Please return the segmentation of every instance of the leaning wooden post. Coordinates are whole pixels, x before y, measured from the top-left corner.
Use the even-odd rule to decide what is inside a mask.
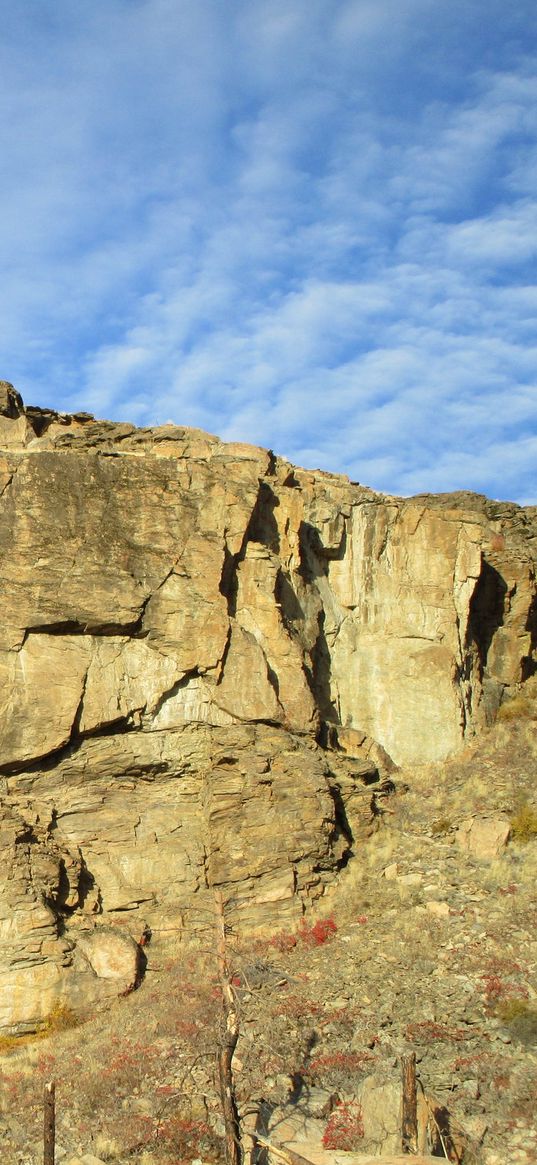
[[[46,1083],[44,1087],[44,1142],[43,1165],[54,1165],[55,1159],[55,1083],[52,1081]]]
[[[215,889],[216,924],[217,934],[217,952],[219,975],[225,1022],[225,1030],[218,1053],[219,1080],[225,1132],[226,1165],[241,1165],[241,1151],[240,1126],[233,1080],[232,1061],[239,1034],[239,1019],[236,1001],[231,982],[231,977],[227,960],[223,899],[221,891]]]
[[[418,1150],[417,1097],[416,1076],[416,1056],[414,1052],[402,1058],[402,1147],[403,1153],[416,1154]]]

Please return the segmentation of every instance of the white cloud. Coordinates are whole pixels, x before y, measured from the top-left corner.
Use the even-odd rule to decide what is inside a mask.
[[[2,282],[0,301],[6,344],[2,374],[16,381],[28,399],[151,423],[172,417],[232,437],[270,445],[297,460],[344,472],[392,492],[468,486],[528,499],[535,496],[533,432],[537,429],[534,264],[537,204],[529,176],[537,171],[536,77],[516,49],[531,8],[522,0],[516,12],[491,0],[491,23],[472,41],[481,21],[478,0],[414,0],[403,6],[392,0],[236,0],[225,10],[212,0],[97,0],[87,9],[57,0],[53,16],[32,4],[23,12],[0,1],[4,22],[2,119],[6,179],[0,191]]]
[[[448,253],[457,264],[485,264],[493,269],[505,264],[514,265],[531,261],[537,254],[537,203],[526,201],[515,205],[510,208],[500,207],[495,213],[458,224],[450,230],[448,240]]]

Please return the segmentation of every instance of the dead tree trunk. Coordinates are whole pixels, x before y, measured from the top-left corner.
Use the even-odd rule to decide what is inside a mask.
[[[225,1026],[224,1034],[218,1054],[218,1072],[225,1131],[226,1165],[241,1165],[242,1158],[240,1132],[240,1126],[233,1079],[232,1061],[239,1034],[239,1019],[237,1006],[227,959],[225,923],[222,893],[215,889],[218,967],[223,1006]]]
[[[44,1138],[43,1165],[54,1165],[55,1159],[55,1082],[47,1082],[44,1087],[44,1127],[43,1125]]]
[[[418,1150],[417,1099],[416,1074],[416,1057],[415,1052],[402,1058],[402,1147],[403,1153],[416,1154]]]

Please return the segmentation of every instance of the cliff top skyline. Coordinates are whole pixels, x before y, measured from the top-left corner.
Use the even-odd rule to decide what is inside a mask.
[[[537,409],[535,327],[536,12],[528,0],[511,9],[497,0],[376,0],[234,0],[225,6],[210,0],[99,0],[84,9],[59,0],[50,8],[1,2],[4,178],[1,188],[3,375],[18,386],[26,402],[71,412],[81,409],[142,425],[173,421],[272,448],[297,464],[341,472],[383,491],[399,494],[467,488],[524,504],[536,504]]]

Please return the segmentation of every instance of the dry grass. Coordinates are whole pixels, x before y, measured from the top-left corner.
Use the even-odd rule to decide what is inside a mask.
[[[532,677],[525,683],[524,687],[502,703],[495,718],[499,721],[532,720],[537,719],[537,677]]]
[[[537,718],[537,709],[535,701],[522,693],[513,697],[502,704],[498,710],[496,719],[499,721],[511,721],[521,719],[533,719]]]

